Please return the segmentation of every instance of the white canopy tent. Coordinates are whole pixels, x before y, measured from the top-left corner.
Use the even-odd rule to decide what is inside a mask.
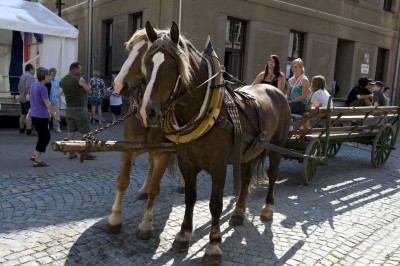
[[[29,62],[37,66],[42,66],[48,68],[54,67],[58,70],[57,75],[58,78],[68,73],[70,63],[77,61],[78,47],[78,39],[79,31],[74,27],[41,4],[40,3],[18,0],[1,0],[0,5],[0,92],[9,92],[8,76],[11,57],[12,35],[12,31],[16,31],[32,33],[42,34],[43,38],[43,43],[33,43],[31,46],[30,58],[25,64]]]

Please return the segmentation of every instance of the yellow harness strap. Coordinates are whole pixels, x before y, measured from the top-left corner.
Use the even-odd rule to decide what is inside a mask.
[[[167,111],[164,122],[163,128],[166,133],[166,138],[175,143],[186,143],[191,141],[200,137],[209,131],[214,124],[220,113],[222,106],[224,98],[224,88],[222,84],[223,80],[221,72],[215,77],[215,81],[210,103],[210,104],[206,113],[208,115],[201,122],[197,128],[192,131],[188,133],[183,135],[179,134],[170,134],[167,132],[171,132],[172,125],[171,124],[171,118],[173,114],[169,111]],[[208,41],[207,47],[204,53],[208,53],[203,56],[208,60],[211,60],[215,67],[215,73],[219,72],[221,68],[218,57],[214,51],[210,42]]]

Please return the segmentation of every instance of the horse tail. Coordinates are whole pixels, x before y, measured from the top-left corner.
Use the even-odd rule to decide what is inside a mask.
[[[265,169],[265,162],[267,155],[267,150],[264,150],[262,153],[251,162],[251,170],[252,168],[250,183],[249,188],[249,192],[254,188],[257,186],[258,182],[267,180],[267,175]]]

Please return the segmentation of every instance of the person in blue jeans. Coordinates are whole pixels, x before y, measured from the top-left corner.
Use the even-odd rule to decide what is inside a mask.
[[[32,123],[37,131],[38,135],[38,139],[34,155],[33,154],[31,158],[34,167],[45,167],[50,165],[46,163],[41,159],[43,153],[45,153],[46,149],[51,137],[48,125],[48,122],[51,116],[56,120],[54,121],[60,122],[61,120],[59,116],[54,109],[51,104],[49,100],[49,95],[48,90],[45,84],[50,82],[50,74],[48,69],[42,67],[39,67],[36,74],[38,81],[32,84],[30,90],[30,108],[29,117],[32,121]]]

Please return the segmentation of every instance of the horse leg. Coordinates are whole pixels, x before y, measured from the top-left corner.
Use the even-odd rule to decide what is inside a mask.
[[[189,244],[191,239],[193,228],[193,212],[195,203],[197,199],[197,175],[200,169],[191,169],[187,163],[185,163],[178,159],[179,168],[184,178],[185,184],[185,212],[183,221],[181,225],[181,229],[176,236],[173,244],[173,248],[178,252],[186,252],[189,248]]]
[[[153,209],[155,201],[159,194],[161,180],[167,167],[171,157],[173,153],[167,152],[152,152],[148,155],[150,156],[150,161],[153,169],[149,172],[147,189],[148,201],[147,209],[138,228],[137,236],[141,239],[145,240],[150,239],[153,231],[154,231],[153,224]]]
[[[154,157],[153,159],[154,152],[149,152],[149,156],[148,154],[149,160],[149,171],[145,180],[142,186],[139,190],[137,194],[137,199],[140,200],[144,200],[148,198],[148,189],[151,178],[153,176],[154,166]]]
[[[266,221],[270,221],[273,219],[274,203],[274,188],[276,180],[278,176],[279,169],[279,165],[281,160],[281,154],[277,152],[271,151],[269,151],[269,162],[268,177],[269,181],[268,192],[266,199],[266,204],[264,205],[260,216],[261,220]]]
[[[110,233],[119,233],[122,226],[122,199],[127,188],[128,188],[130,181],[130,175],[133,164],[138,154],[131,152],[121,152],[121,169],[117,181],[116,185],[117,189],[116,197],[114,203],[112,207],[112,213],[108,217],[107,222],[106,231]]]
[[[235,208],[233,212],[229,221],[229,225],[232,226],[236,226],[243,225],[245,217],[246,207],[246,200],[249,192],[249,188],[251,176],[251,162],[247,162],[249,163],[243,163],[241,166],[241,187],[238,200],[237,200]]]
[[[219,165],[217,171],[212,174],[212,192],[209,205],[212,218],[211,224],[211,228],[209,238],[209,243],[205,249],[205,253],[202,259],[202,265],[217,265],[221,264],[222,260],[222,251],[220,247],[222,242],[222,238],[220,230],[220,219],[223,207],[223,195],[225,183],[226,173],[226,166]]]
[[[177,192],[181,194],[184,194],[185,192],[185,184],[183,176],[181,175],[179,178],[179,182]]]

